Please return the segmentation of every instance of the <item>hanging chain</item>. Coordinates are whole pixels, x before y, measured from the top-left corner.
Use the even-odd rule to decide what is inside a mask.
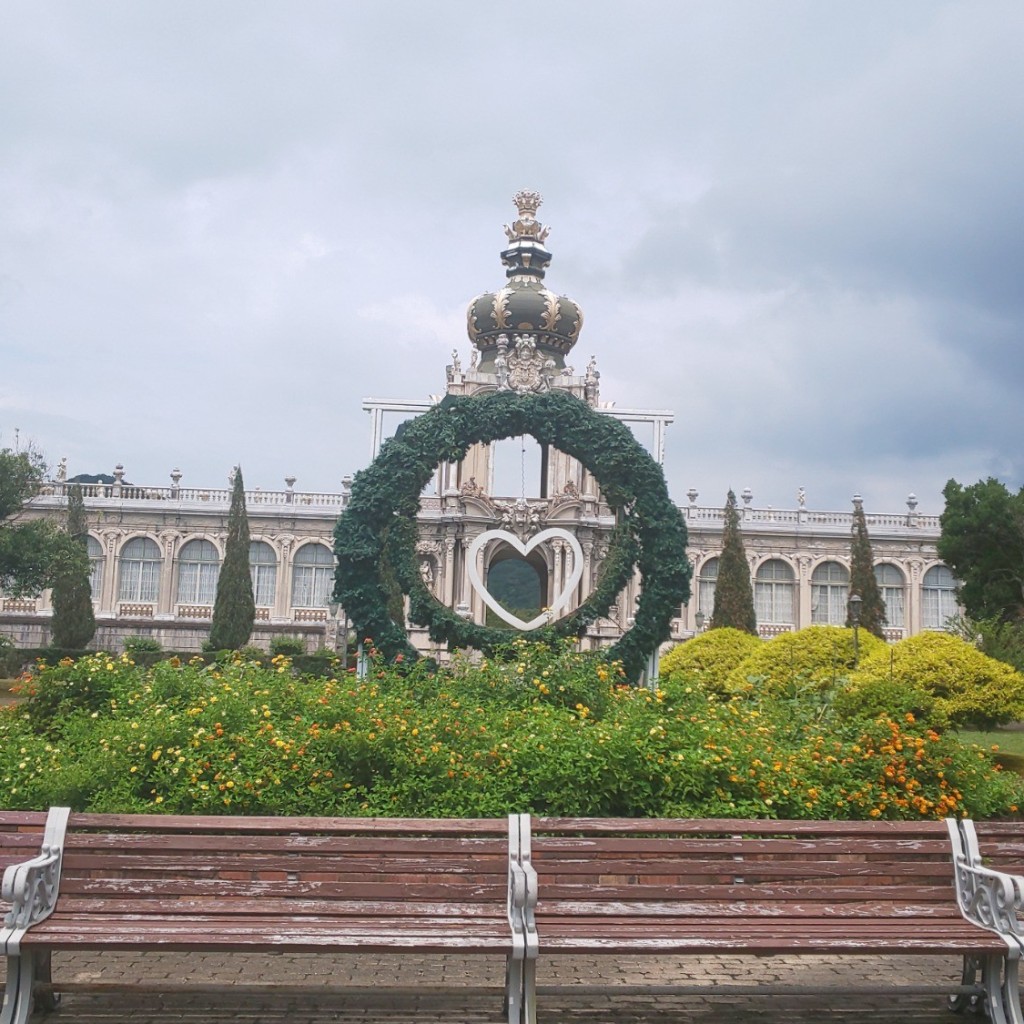
[[[520,435],[521,449],[521,497],[525,503],[526,498],[525,473],[525,456],[526,452],[525,441],[525,435]]]

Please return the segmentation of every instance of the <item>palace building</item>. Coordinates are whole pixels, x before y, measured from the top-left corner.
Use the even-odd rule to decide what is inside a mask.
[[[572,611],[594,589],[616,519],[586,467],[559,450],[511,439],[472,448],[461,463],[440,465],[420,501],[417,551],[423,578],[438,600],[476,622],[494,621],[495,605],[534,612],[559,604]],[[25,509],[28,516],[60,516],[70,487],[81,487],[88,517],[92,592],[98,626],[94,647],[118,651],[127,635],[152,635],[168,650],[197,651],[207,637],[227,530],[230,488],[182,487],[180,470],[170,473],[170,484],[128,484],[123,467],[93,483],[68,479],[64,463]],[[660,463],[673,415],[670,411],[619,409],[602,401],[597,361],[592,356],[581,373],[569,363],[584,319],[578,303],[545,287],[548,230],[536,218],[541,196],[527,191],[516,194],[517,219],[505,228],[508,246],[500,253],[507,277],[501,288],[476,297],[468,308],[469,355],[465,365],[457,348],[446,370],[446,395],[472,395],[504,390],[526,394],[560,389],[631,426]],[[335,646],[347,636],[347,614],[331,601],[334,582],[333,529],[351,494],[351,478],[346,477],[338,494],[305,493],[288,477],[282,490],[246,492],[251,537],[250,564],[257,609],[253,643],[265,645],[277,635],[300,636],[310,649]],[[750,562],[759,632],[766,637],[812,624],[843,624],[846,618],[853,510],[817,511],[807,508],[801,490],[792,509],[758,508],[745,490],[739,507],[745,549]],[[893,640],[929,629],[941,629],[957,610],[955,580],[938,558],[939,517],[917,514],[917,500],[910,494],[905,511],[865,516],[887,613],[887,635]],[[698,503],[699,493],[691,488],[681,509],[689,534],[688,553],[693,566],[692,597],[672,622],[672,641],[694,635],[711,617],[723,528],[723,509]],[[49,642],[50,596],[35,598],[0,597],[0,631],[21,646],[38,647]],[[609,644],[628,627],[643,582],[637,577],[582,639],[587,648]],[[371,398],[362,404],[370,416],[372,454],[377,455],[389,425],[429,409],[431,402]],[[418,648],[443,656],[413,624],[409,635]],[[530,538],[557,526],[556,538],[531,546]],[[473,542],[496,529],[508,538]]]

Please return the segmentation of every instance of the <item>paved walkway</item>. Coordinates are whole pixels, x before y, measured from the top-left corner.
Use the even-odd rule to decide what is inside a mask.
[[[494,958],[280,954],[269,956],[107,953],[102,955],[54,955],[54,977],[59,987],[68,986],[54,1022],[62,1024],[104,1024],[127,1020],[135,1024],[216,1024],[275,1024],[286,1020],[291,1024],[391,1024],[413,1020],[451,1024],[499,1024],[504,963]],[[694,958],[552,958],[539,971],[541,1024],[639,1024],[643,1022],[690,1024],[813,1024],[852,1024],[870,1019],[873,1024],[941,1024],[955,1021],[945,1006],[945,991],[959,982],[959,961],[944,957],[909,957],[883,961],[869,957],[762,958],[730,956]]]

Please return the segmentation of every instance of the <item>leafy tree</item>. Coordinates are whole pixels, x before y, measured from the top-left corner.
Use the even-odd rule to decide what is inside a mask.
[[[69,488],[66,534],[77,547],[79,556],[73,564],[68,564],[54,581],[51,596],[53,612],[51,623],[52,645],[57,648],[84,649],[92,639],[96,628],[92,599],[87,544],[88,534],[84,503],[80,486]]]
[[[724,514],[723,547],[719,562],[719,571],[715,592],[713,611],[708,629],[728,627],[757,635],[757,627],[749,565],[741,536],[735,494],[729,489]]]
[[[16,453],[8,449],[0,449],[0,589],[12,596],[35,595],[53,583],[63,570],[75,564],[79,556],[79,547],[52,519],[19,519],[24,505],[37,491],[46,469],[41,456],[31,449]]]
[[[1009,621],[1024,619],[1024,487],[1014,495],[1001,481],[991,478],[966,487],[951,478],[943,489],[946,505],[940,518],[941,534],[938,544],[938,556],[948,565],[960,582],[959,598],[970,618]]]
[[[247,644],[255,622],[255,603],[249,561],[250,537],[241,467],[236,467],[228,522],[228,533],[224,559],[218,579],[210,635],[210,647],[215,650],[237,650]]]
[[[884,601],[874,571],[873,555],[862,503],[858,498],[854,506],[851,547],[850,595],[857,595],[861,598],[859,625],[879,638],[884,639],[883,627],[886,623],[886,613]],[[849,609],[845,625],[854,626]]]

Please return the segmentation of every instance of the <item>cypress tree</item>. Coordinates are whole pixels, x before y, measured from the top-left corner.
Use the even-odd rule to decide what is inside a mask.
[[[92,600],[87,542],[88,531],[81,488],[76,486],[69,490],[66,529],[73,548],[72,556],[54,580],[51,595],[52,612],[51,629],[51,642],[54,647],[66,649],[84,649],[93,638],[96,628]]]
[[[757,636],[757,627],[749,565],[742,540],[734,491],[729,489],[724,513],[723,545],[719,563],[719,572],[715,590],[714,606],[709,628],[731,627]]]
[[[850,593],[859,595],[861,599],[859,625],[880,638],[884,639],[883,628],[886,622],[886,614],[884,602],[874,571],[873,555],[865,518],[862,501],[855,496],[852,531],[851,552]],[[848,608],[846,626],[853,626]]]
[[[237,650],[248,642],[255,620],[255,605],[249,561],[250,537],[241,467],[236,467],[228,520],[228,535],[225,548],[225,557],[219,574],[210,633],[210,647],[215,650]]]

